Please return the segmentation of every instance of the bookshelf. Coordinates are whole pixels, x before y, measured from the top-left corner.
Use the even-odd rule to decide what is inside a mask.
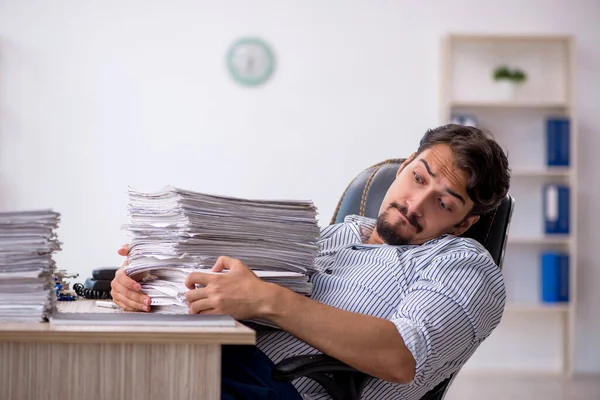
[[[571,240],[569,235],[547,235],[543,236],[513,236],[508,238],[507,242],[512,245],[522,244],[525,245],[541,244],[556,245],[569,245]]]
[[[571,174],[571,170],[568,168],[555,167],[553,168],[528,168],[512,169],[511,174],[512,177],[542,176],[549,177],[567,177]]]
[[[443,39],[441,59],[441,123],[451,122],[456,115],[469,117],[468,123],[492,131],[499,142],[507,151],[512,172],[510,192],[516,202],[508,238],[503,272],[507,294],[507,303],[503,319],[497,329],[482,345],[463,369],[463,373],[518,373],[571,375],[573,371],[573,334],[576,302],[577,250],[577,129],[573,90],[574,42],[570,36],[484,35],[450,34]],[[557,251],[569,254],[569,301],[553,303],[541,301],[541,252]],[[544,233],[544,186],[553,183],[569,186],[569,233],[561,235]],[[570,149],[569,166],[546,166],[546,120],[553,117],[568,118],[570,122]],[[522,68],[527,74],[527,79],[510,98],[501,92],[493,77],[494,68],[500,65]]]
[[[566,304],[531,304],[533,305],[507,303],[506,308],[509,312],[533,313],[546,312],[556,312],[561,313],[570,311],[570,306]]]
[[[547,109],[559,109],[567,107],[566,104],[558,102],[532,101],[452,101],[450,104],[451,107],[464,107],[474,109],[496,108],[505,109]]]

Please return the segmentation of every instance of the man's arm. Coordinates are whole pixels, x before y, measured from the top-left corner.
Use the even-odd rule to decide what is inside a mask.
[[[458,257],[454,254],[436,259],[421,279],[411,285],[389,321],[374,317],[345,311],[322,304],[278,286],[264,282],[239,260],[223,257],[213,266],[214,271],[231,270],[223,275],[209,275],[198,272],[189,274],[186,284],[191,290],[186,295],[192,313],[215,313],[232,314],[236,319],[263,318],[268,319],[312,346],[370,375],[393,382],[404,383],[422,379],[428,374],[443,367],[449,362],[464,363],[481,342],[490,334],[500,321],[505,302],[505,294],[501,273],[489,255],[465,252]],[[445,267],[446,274],[440,274],[440,264]],[[196,283],[205,287],[194,289]]]
[[[265,304],[259,312],[258,317],[270,320],[286,331],[319,350],[363,372],[381,379],[398,383],[409,383],[414,379],[416,365],[415,360],[405,344],[393,322],[384,319],[338,309],[297,294],[283,287],[273,284],[268,284]]]
[[[185,295],[192,313],[213,313],[230,314],[238,319],[264,318],[272,321],[283,329],[321,351],[367,374],[389,381],[399,383],[407,383],[413,380],[416,366],[415,359],[406,346],[394,323],[384,319],[346,311],[322,304],[278,285],[262,281],[245,265],[240,261],[229,257],[220,257],[212,271],[230,270],[226,273],[219,275],[211,275],[199,272],[190,273],[185,283],[191,290]],[[197,284],[204,287],[196,288]]]

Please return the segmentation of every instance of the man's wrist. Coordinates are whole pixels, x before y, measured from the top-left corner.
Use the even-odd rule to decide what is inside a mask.
[[[259,313],[258,317],[270,320],[276,319],[277,317],[281,316],[284,311],[287,307],[289,295],[294,293],[281,286],[274,283],[266,282],[263,293],[263,299],[260,303]]]

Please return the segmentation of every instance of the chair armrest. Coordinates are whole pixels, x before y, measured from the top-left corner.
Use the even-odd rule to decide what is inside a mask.
[[[300,355],[291,357],[283,360],[276,364],[272,374],[274,379],[290,381],[294,379],[316,373],[349,372],[355,372],[360,373],[357,370],[334,358],[324,354],[316,355]]]
[[[322,354],[316,355],[304,355],[294,356],[281,361],[272,368],[272,376],[275,380],[284,381],[291,381],[301,377],[306,377],[319,383],[329,394],[335,400],[359,400],[363,389],[368,380],[369,376],[332,357]]]
[[[359,400],[360,396],[369,376],[332,357],[322,354],[316,355],[303,355],[295,356],[282,360],[273,367],[272,375],[275,380],[284,381],[290,381],[302,377],[307,377],[316,381],[324,387],[334,400]],[[456,372],[449,377],[445,379],[423,396],[420,400],[442,400],[455,377]]]

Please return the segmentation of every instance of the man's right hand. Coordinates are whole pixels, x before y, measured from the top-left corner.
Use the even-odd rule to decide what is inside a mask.
[[[128,311],[150,311],[150,297],[142,293],[140,284],[125,274],[125,266],[127,265],[127,261],[125,261],[120,269],[118,269],[111,283],[111,294],[114,303],[118,305],[122,309]],[[126,243],[118,251],[118,255],[127,256],[129,251],[129,247]]]

